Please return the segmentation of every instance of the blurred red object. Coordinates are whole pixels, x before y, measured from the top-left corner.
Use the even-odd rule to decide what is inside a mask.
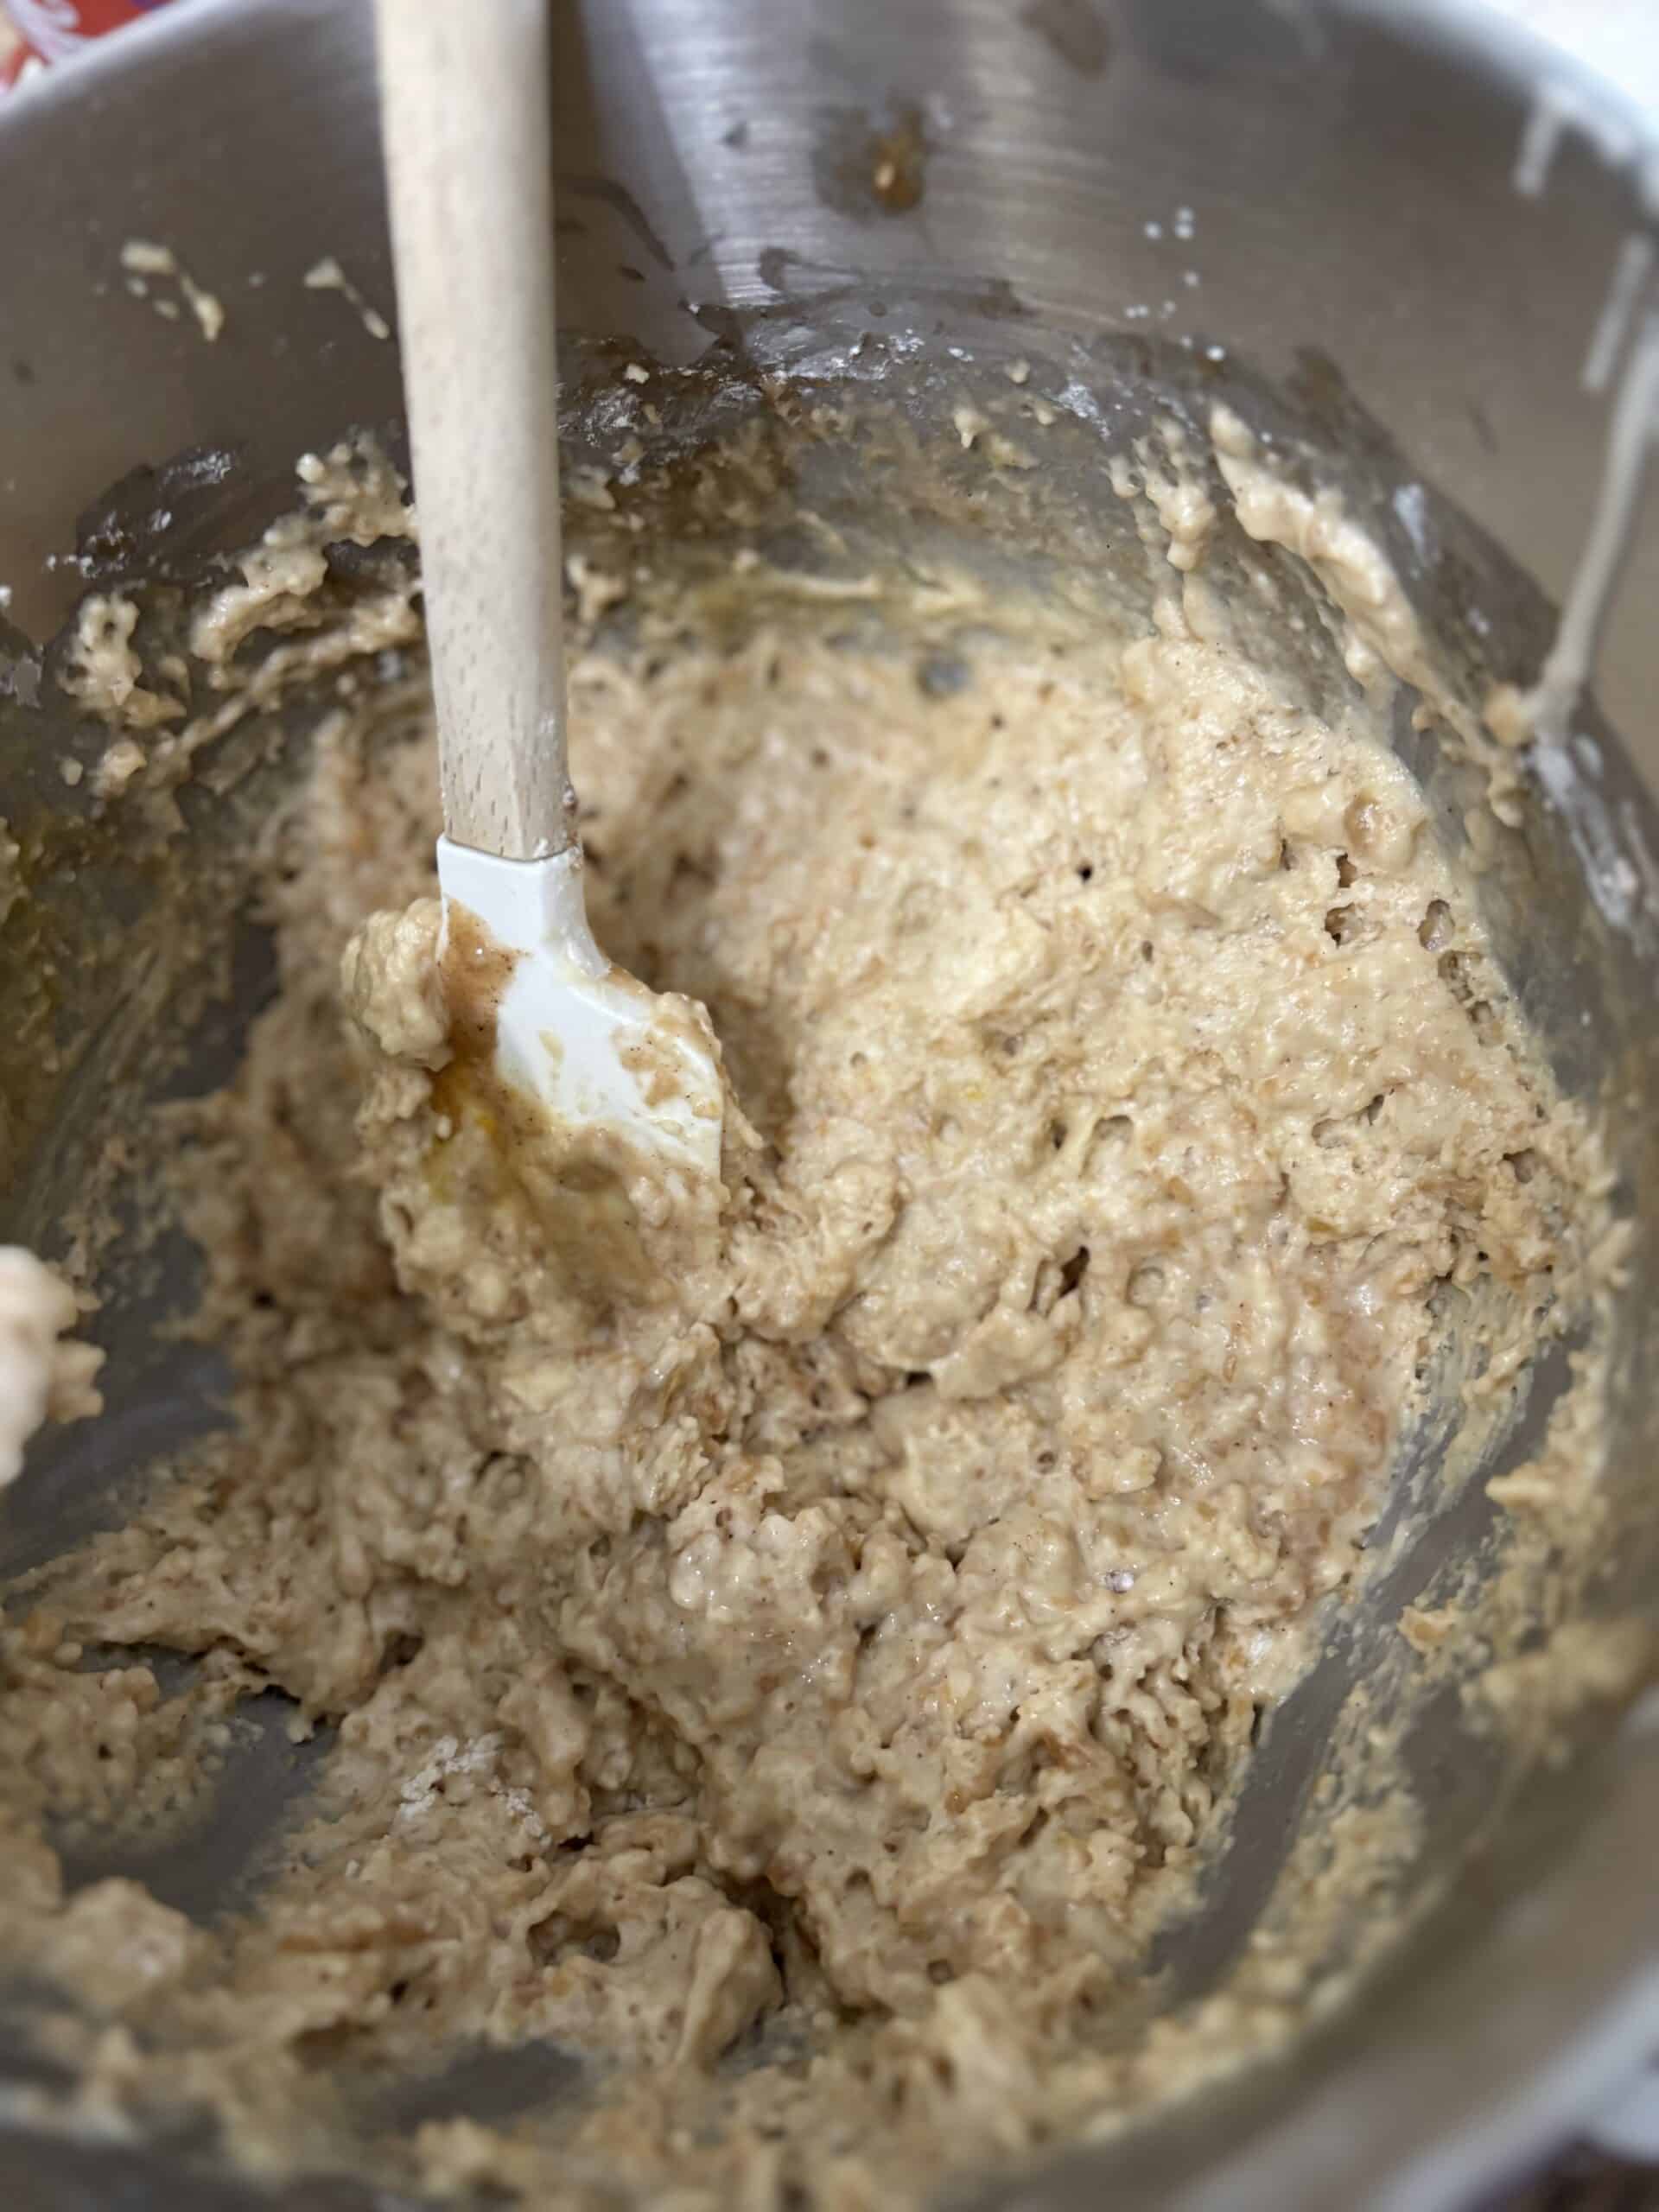
[[[166,3],[166,0],[3,0],[0,18],[9,22],[16,35],[15,42],[0,64],[0,86],[10,86],[34,67],[69,59],[92,41],[123,28]]]

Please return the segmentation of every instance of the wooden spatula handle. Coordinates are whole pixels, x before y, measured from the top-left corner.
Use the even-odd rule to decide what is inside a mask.
[[[438,725],[446,830],[454,840],[504,857],[523,860],[562,851],[574,840],[574,809],[565,753],[547,0],[375,0],[401,346]]]

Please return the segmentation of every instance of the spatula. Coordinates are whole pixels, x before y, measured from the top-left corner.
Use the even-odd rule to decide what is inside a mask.
[[[602,1127],[682,1167],[717,1174],[723,1110],[715,1052],[693,1021],[611,963],[595,944],[586,914],[575,795],[567,769],[562,612],[547,0],[376,0],[382,113],[405,387],[439,743],[445,831],[437,846],[446,961],[462,943],[506,977],[493,1004],[495,1071],[537,1101],[560,1131]]]

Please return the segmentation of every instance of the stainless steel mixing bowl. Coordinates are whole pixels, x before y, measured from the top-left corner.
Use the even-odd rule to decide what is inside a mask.
[[[1223,392],[1346,480],[1468,683],[1535,667],[1589,512],[1607,409],[1580,373],[1617,267],[1640,274],[1659,173],[1648,122],[1470,9],[1300,0],[594,0],[558,9],[562,305],[574,333],[667,363],[774,361],[839,374],[872,336],[919,379],[1027,352],[1060,367],[1090,435],[1120,439],[1162,379]],[[344,0],[194,0],[48,83],[0,116],[0,575],[13,594],[0,658],[0,812],[55,823],[39,895],[57,934],[60,1064],[0,1077],[13,1132],[0,1231],[42,1242],[82,1179],[114,1085],[189,1086],[224,1071],[268,977],[257,931],[226,920],[233,995],[170,1054],[184,1000],[151,966],[161,879],[99,833],[55,774],[67,728],[38,651],[88,580],[184,577],[286,503],[296,453],[398,412],[396,352],[303,272],[332,254],[372,302],[391,306],[366,8]],[[1427,1815],[1421,1880],[1461,1870],[1435,1914],[1290,2063],[1258,2069],[1115,2145],[1074,2152],[993,2194],[1006,2207],[1438,2205],[1524,2167],[1659,2031],[1659,1731],[1597,1721],[1573,1763],[1503,1796],[1500,1759],[1449,1694],[1414,1707],[1406,1752]],[[1602,661],[1599,766],[1570,816],[1535,790],[1483,886],[1496,941],[1569,1087],[1602,1095],[1637,1242],[1618,1340],[1611,1486],[1628,1510],[1599,1603],[1658,1613],[1659,1162],[1647,1107],[1658,1069],[1655,814],[1609,723],[1651,741],[1659,680],[1659,524],[1647,521]],[[1168,1947],[1172,1998],[1207,1986],[1243,1943],[1304,1810],[1346,1689],[1389,1662],[1398,1609],[1446,1564],[1477,1555],[1491,1515],[1476,1482],[1370,1588],[1265,1739],[1210,1907]],[[168,1251],[116,1277],[97,1332],[110,1348],[111,1417],[47,1440],[0,1520],[0,1568],[45,1557],[115,1508],[123,1470],[199,1425],[212,1362],[150,1334],[188,1270]],[[190,2152],[52,2142],[0,2126],[0,2196],[23,2207],[231,2207],[264,2202]],[[174,1900],[211,1911],[294,1778],[272,1739],[213,1833],[139,1870]],[[219,343],[157,318],[122,290],[118,248],[131,235],[165,240],[230,309]],[[258,804],[258,778],[191,800],[202,880],[166,895],[208,901]],[[13,1026],[39,1015],[16,936],[0,936],[0,1007]],[[1560,1379],[1541,1374],[1505,1457],[1523,1454]],[[1414,758],[1448,820],[1456,778],[1421,749]],[[1603,899],[1587,892],[1582,855],[1597,847]],[[335,2185],[305,2184],[294,2204],[336,2202]]]

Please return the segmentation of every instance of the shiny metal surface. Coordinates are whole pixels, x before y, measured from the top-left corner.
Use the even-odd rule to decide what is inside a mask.
[[[853,297],[871,311],[917,282],[1065,327],[1186,332],[1283,372],[1308,348],[1325,352],[1429,480],[1483,523],[1559,598],[1583,521],[1603,404],[1580,374],[1622,238],[1644,222],[1632,167],[1611,170],[1571,133],[1541,200],[1518,199],[1510,182],[1532,92],[1562,65],[1477,6],[1153,0],[956,0],[949,6],[677,0],[574,8],[567,3],[557,104],[563,294],[582,327],[637,338],[665,359],[692,358],[709,343],[710,309]],[[302,271],[332,252],[383,307],[391,301],[366,10],[331,0],[194,0],[188,16],[146,25],[7,113],[4,162],[21,181],[3,246],[18,316],[6,401],[0,564],[32,632],[67,602],[71,578],[42,579],[40,562],[67,549],[69,518],[134,463],[205,442],[238,444],[274,467],[341,419],[397,412],[395,364],[330,295],[303,291]],[[234,321],[219,347],[201,348],[122,297],[116,256],[124,237],[160,232],[227,299]],[[918,206],[896,217],[848,182],[849,152],[913,109],[930,147]],[[1636,557],[1601,687],[1617,722],[1640,717],[1644,603],[1659,586],[1651,530]],[[156,102],[191,126],[156,141]],[[1174,236],[1180,207],[1192,209],[1192,240]]]
[[[937,372],[954,346],[1061,364],[1082,411],[1109,442],[1166,373],[1223,390],[1346,461],[1427,613],[1474,664],[1525,678],[1548,632],[1535,582],[1559,596],[1587,517],[1606,404],[1580,376],[1622,241],[1643,227],[1639,118],[1596,87],[1576,90],[1616,162],[1568,131],[1540,197],[1517,195],[1511,174],[1541,77],[1535,51],[1472,9],[1252,0],[593,0],[559,11],[560,292],[573,331],[669,362],[749,356],[836,367],[861,332],[894,339]],[[303,272],[330,253],[378,307],[391,308],[366,7],[327,0],[194,0],[47,85],[0,118],[0,295],[10,303],[0,379],[0,578],[12,587],[12,690],[29,693],[28,641],[48,636],[99,560],[99,515],[116,565],[152,575],[237,543],[287,498],[293,456],[352,424],[396,419],[396,360],[337,294],[306,289]],[[1420,1766],[1436,1866],[1481,1841],[1481,1869],[1368,1993],[1286,2066],[1219,2089],[1151,2133],[1067,2158],[987,2200],[1040,2212],[1100,2202],[1216,2207],[1449,2204],[1541,2148],[1659,2011],[1659,1897],[1649,1877],[1659,1811],[1659,1735],[1633,1731],[1529,1796],[1497,1836],[1483,1832],[1488,1771],[1452,1710],[1425,1717]],[[1560,820],[1539,805],[1488,886],[1492,927],[1569,1080],[1586,1089],[1617,1071],[1614,1119],[1628,1187],[1646,1210],[1622,1353],[1621,1477],[1647,1484],[1659,1435],[1650,1377],[1659,1342],[1659,1164],[1642,1103],[1656,1081],[1655,925],[1619,937],[1586,899]],[[1384,1662],[1398,1606],[1482,1527],[1478,1493],[1370,1592],[1325,1664],[1269,1730],[1221,1898],[1170,1955],[1176,1987],[1202,1988],[1249,1930],[1347,1684]],[[0,2131],[0,2194],[51,2211],[106,2202],[116,2174],[134,2206],[240,2207],[247,2194],[157,2152],[46,2147]],[[1659,681],[1659,523],[1647,515],[1601,684],[1611,721],[1649,746]],[[15,1562],[66,1540],[111,1471],[92,1432],[68,1432],[32,1477],[0,1551]],[[217,346],[125,296],[118,254],[131,235],[164,239],[229,310]],[[112,1340],[112,1376],[164,1431],[188,1417],[204,1373],[148,1360],[136,1300]],[[75,1171],[75,1127],[64,1124],[0,1209],[0,1228],[35,1234]],[[0,727],[0,811],[47,795],[49,734],[20,710]],[[1615,835],[1656,842],[1654,817],[1609,737],[1604,794]],[[1623,1599],[1659,1608],[1652,1514],[1625,1556]],[[868,182],[877,142],[899,148],[904,188],[881,198]],[[105,498],[116,480],[194,448],[206,458]],[[196,1910],[212,1908],[222,1862],[179,1877]],[[283,1797],[276,1750],[257,1785]],[[200,1065],[234,1051],[233,1023]]]

